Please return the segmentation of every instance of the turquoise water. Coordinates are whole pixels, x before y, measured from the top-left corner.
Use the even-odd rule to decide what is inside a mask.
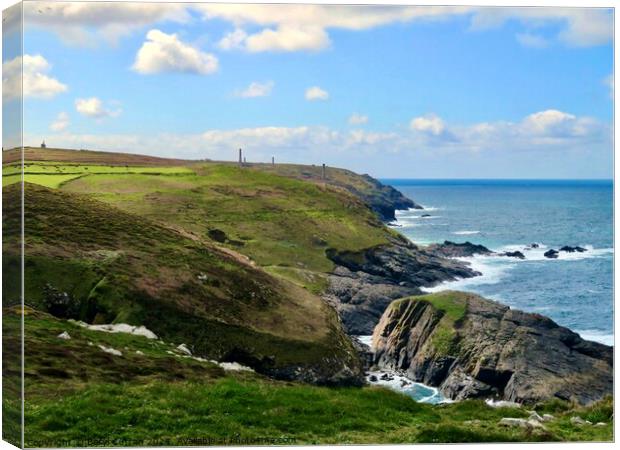
[[[391,180],[383,180],[425,207],[425,211],[413,210],[397,212],[397,229],[415,243],[425,244],[447,240],[458,242],[469,241],[486,246],[493,250],[521,250],[526,256],[525,260],[502,257],[476,257],[468,259],[474,268],[483,273],[482,277],[447,284],[434,289],[456,288],[474,292],[521,310],[543,314],[589,339],[613,345],[613,185],[611,181],[490,180]],[[580,254],[562,253],[559,260],[546,259],[542,254],[549,248],[558,249],[565,245],[587,247],[588,252]],[[540,249],[524,251],[525,246],[532,243],[542,244]],[[422,218],[421,214],[431,214],[431,218]]]

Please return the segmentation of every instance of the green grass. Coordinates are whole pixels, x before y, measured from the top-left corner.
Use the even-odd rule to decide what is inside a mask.
[[[465,316],[466,310],[466,306],[468,294],[464,292],[450,291],[443,291],[438,293],[409,297],[396,301],[389,307],[408,307],[408,305],[417,302],[422,302],[431,304],[434,308],[441,312],[442,316],[436,328],[431,337],[431,342],[440,355],[451,355],[455,356],[458,351],[458,346],[456,339],[455,325]]]
[[[127,174],[137,174],[141,173],[160,174],[170,175],[171,174],[194,174],[193,170],[187,167],[164,166],[162,167],[145,167],[129,165],[109,165],[81,164],[62,162],[25,162],[23,170],[25,174],[54,174],[58,175],[65,174],[83,175],[92,174],[114,174],[118,173]],[[3,176],[21,173],[21,164],[3,165]]]
[[[208,162],[162,165],[162,161],[150,161],[148,157],[75,151],[28,149],[27,157],[45,159],[56,156],[58,160],[42,161],[26,160],[24,167],[27,182],[78,193],[84,193],[122,209],[208,240],[212,230],[220,230],[227,238],[219,244],[246,255],[273,274],[318,294],[325,286],[325,274],[332,270],[334,264],[326,255],[326,249],[355,252],[386,243],[394,237],[394,232],[382,224],[364,202],[376,194],[378,200],[384,195],[367,178],[342,169],[328,168],[328,181],[320,179],[320,167],[289,165],[253,165],[240,169],[234,164]],[[19,164],[3,165],[4,185],[18,181]],[[122,160],[130,157],[131,161],[145,160],[145,165],[122,164]],[[81,163],[72,161],[107,161],[111,163]]]
[[[26,309],[26,446],[76,446],[87,439],[98,440],[102,446],[111,439],[119,439],[125,445],[191,445],[192,440],[203,439],[212,444],[233,444],[232,440],[248,443],[259,443],[274,438],[277,443],[314,444],[347,444],[445,442],[485,442],[589,440],[608,441],[612,439],[611,400],[607,399],[589,408],[574,408],[566,403],[562,412],[554,412],[556,419],[546,424],[548,431],[529,432],[519,428],[502,428],[497,423],[504,417],[527,417],[528,412],[520,409],[490,408],[481,401],[467,401],[438,406],[418,403],[404,395],[378,387],[348,388],[318,387],[299,383],[275,381],[253,373],[224,371],[216,365],[183,357],[174,350],[175,345],[126,334],[112,334],[89,330],[31,309]],[[606,422],[605,427],[579,427],[569,423],[573,414]],[[19,315],[16,309],[4,309],[5,329],[19,328]],[[99,344],[122,351],[122,356],[114,356],[100,351]],[[17,361],[8,360],[3,368],[6,373],[15,373]],[[70,333],[71,340],[62,340],[55,337],[63,331]],[[536,408],[542,412],[547,406],[543,403]]]
[[[247,255],[263,266],[291,267],[322,273],[329,272],[334,264],[324,255],[327,248],[356,251],[388,242],[391,233],[361,201],[343,190],[259,171],[238,168],[232,165],[220,164],[204,164],[195,168],[197,175],[157,176],[144,174],[132,175],[90,175],[63,185],[62,190],[85,193],[121,208],[167,224],[176,226],[202,237],[208,237],[209,230],[222,230],[228,238],[221,244]],[[291,281],[299,282],[295,273],[280,271],[282,276],[291,275]]]
[[[210,242],[174,230],[85,196],[26,184],[25,195],[26,214],[24,220],[26,233],[25,286],[28,304],[41,309],[48,308],[49,286],[59,293],[66,292],[72,301],[69,315],[89,322],[109,323],[116,321],[146,326],[166,339],[192,344],[201,356],[220,358],[235,353],[264,372],[273,373],[293,366],[316,370],[323,374],[335,373],[340,362],[356,369],[358,363],[350,343],[345,337],[334,312],[310,292],[292,283],[279,279],[247,263],[241,256],[221,251]],[[4,191],[3,227],[8,236],[16,234],[21,223],[18,186],[8,186]],[[21,251],[17,239],[4,242],[4,262],[7,275],[17,276],[18,265],[14,263]],[[8,284],[2,288],[6,304],[18,303],[20,290],[14,285]]]
[[[24,174],[24,180],[25,182],[39,185],[51,188],[59,188],[63,183],[80,177],[82,175],[76,174]],[[21,178],[21,174],[14,174],[10,175],[3,175],[3,187],[20,182]]]

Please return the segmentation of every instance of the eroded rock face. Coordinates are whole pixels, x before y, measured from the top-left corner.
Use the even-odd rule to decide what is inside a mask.
[[[554,397],[583,404],[588,404],[613,393],[613,348],[602,344],[583,340],[579,335],[541,315],[522,312],[472,294],[451,292],[454,303],[434,303],[433,295],[394,302],[385,312],[373,334],[374,362],[378,367],[405,372],[410,378],[439,388],[444,395],[453,399],[493,397],[508,401],[530,403]],[[455,319],[455,311],[464,313]]]
[[[427,247],[427,251],[436,255],[446,257],[455,258],[470,257],[476,255],[490,255],[495,254],[489,249],[482,245],[474,244],[468,241],[463,243],[457,243],[449,241],[445,241],[440,244],[432,244]]]
[[[328,251],[328,256],[337,265],[329,279],[329,286],[324,295],[325,300],[337,310],[347,333],[354,335],[370,335],[383,313],[393,300],[420,293],[420,287],[430,287],[445,281],[476,276],[481,274],[471,269],[465,262],[450,259],[435,255],[407,241],[401,240],[389,245],[375,247],[359,252],[342,252]]]

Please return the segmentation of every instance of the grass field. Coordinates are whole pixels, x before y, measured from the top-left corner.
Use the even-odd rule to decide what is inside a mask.
[[[387,243],[392,234],[360,200],[338,185],[348,183],[356,189],[368,189],[368,183],[346,171],[331,169],[333,185],[314,178],[308,183],[300,166],[251,166],[241,169],[235,165],[204,162],[183,166],[126,166],[113,159],[116,164],[82,164],[64,161],[25,161],[24,178],[26,182],[77,193],[85,193],[122,209],[209,239],[219,235],[218,244],[247,255],[273,273],[317,292],[324,286],[324,273],[329,272],[334,264],[325,256],[325,249],[358,250]],[[4,186],[19,181],[17,164],[4,164]],[[39,150],[38,155],[50,155]],[[273,167],[280,167],[280,172],[274,171]]]
[[[334,264],[324,255],[327,248],[358,250],[386,243],[391,233],[362,202],[347,192],[332,187],[223,164],[206,163],[195,167],[196,175],[161,176],[146,174],[129,175],[119,174],[93,174],[76,179],[61,186],[65,191],[84,193],[123,209],[169,225],[173,225],[208,239],[215,230],[223,232],[219,243],[247,255],[263,266],[291,267],[322,273],[330,271]]]
[[[538,412],[551,412],[557,418],[546,424],[546,431],[499,427],[498,422],[504,417],[527,417],[528,411],[508,408],[490,408],[480,401],[469,401],[437,406],[418,403],[404,395],[381,388],[330,388],[270,380],[255,373],[226,371],[214,364],[185,357],[175,349],[177,342],[161,342],[127,334],[113,334],[90,330],[27,308],[25,317],[27,355],[26,360],[26,446],[39,446],[46,443],[55,446],[75,445],[87,438],[106,442],[113,438],[146,445],[189,445],[192,439],[208,439],[213,444],[231,444],[233,439],[248,443],[259,443],[265,439],[277,439],[279,443],[312,444],[450,442],[492,442],[566,440],[598,441],[611,439],[613,408],[609,399],[589,408],[573,409],[567,404],[559,402],[537,405]],[[575,415],[596,422],[607,422],[601,427],[571,425],[570,418]],[[7,328],[20,326],[16,309],[5,309],[4,314]],[[98,345],[121,351],[121,356],[105,353]],[[63,340],[56,337],[66,331],[72,339]],[[4,366],[5,372],[10,373],[18,368]]]

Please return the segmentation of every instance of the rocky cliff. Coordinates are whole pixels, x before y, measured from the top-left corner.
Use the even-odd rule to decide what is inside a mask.
[[[327,256],[334,262],[335,267],[329,278],[329,284],[323,298],[338,311],[346,331],[352,335],[370,335],[377,324],[381,316],[393,300],[416,294],[422,294],[420,288],[435,285],[445,281],[481,275],[469,267],[467,263],[442,257],[421,248],[403,238],[395,238],[392,243],[371,248],[358,252],[327,250]]]
[[[541,315],[522,312],[472,294],[448,291],[441,293],[409,298],[393,302],[385,312],[373,334],[374,363],[381,368],[404,372],[410,378],[439,388],[443,394],[452,399],[493,397],[511,401],[529,403],[554,397],[583,404],[588,404],[613,393],[613,348],[602,344],[583,340],[579,335]]]

